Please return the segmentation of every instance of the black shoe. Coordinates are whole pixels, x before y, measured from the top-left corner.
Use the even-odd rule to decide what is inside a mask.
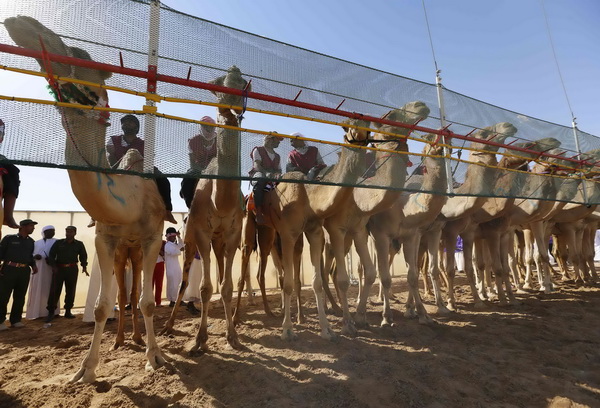
[[[125,310],[131,310],[131,304],[128,304],[125,306]]]
[[[172,301],[169,303],[169,307],[174,307],[176,302]]]
[[[54,314],[48,314],[48,315],[45,320],[45,323],[49,323],[53,320]]]
[[[65,315],[64,313],[64,317],[68,319],[72,319],[76,317],[71,313],[71,311],[70,310],[66,310]]]
[[[200,312],[200,310],[196,308],[193,302],[191,300],[187,305],[187,310],[193,315],[198,315]]]

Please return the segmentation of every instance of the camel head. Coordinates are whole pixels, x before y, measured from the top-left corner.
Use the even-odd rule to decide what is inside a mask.
[[[442,144],[435,142],[439,139],[440,141],[442,137],[435,134],[429,133],[422,136],[422,139],[427,142],[422,152],[424,154],[430,156],[444,156],[444,147]]]
[[[430,114],[430,110],[425,103],[418,101],[406,103],[402,108],[391,110],[381,118],[391,121],[405,123],[413,125],[427,118]],[[378,123],[374,123],[375,129],[388,133],[392,133],[402,135],[407,135],[410,130],[404,127]],[[392,136],[383,134],[380,136],[385,140],[391,140],[396,139]]]
[[[590,163],[594,163],[600,161],[600,149],[594,149],[581,154],[582,158]],[[600,173],[600,168],[596,165],[585,165],[581,167],[585,173],[586,177],[590,177],[596,178]],[[571,163],[572,166],[575,163]]]
[[[517,132],[517,128],[508,122],[501,122],[494,125],[486,127],[475,132],[471,137],[482,140],[489,140],[498,143],[503,143],[508,137],[512,137]],[[487,152],[494,153],[498,151],[499,147],[482,143],[477,143],[473,142],[471,147],[478,150],[482,150]]]
[[[559,140],[550,137],[548,138],[539,139],[535,141],[515,143],[512,146],[529,150],[526,152],[515,150],[508,147],[505,150],[511,154],[519,157],[506,156],[501,160],[500,167],[517,168],[539,157],[542,153],[557,149],[562,144]]]
[[[550,157],[546,157],[543,162],[539,161],[534,164],[532,168],[532,173],[543,174],[556,174],[567,175],[574,172],[564,166],[573,167],[573,163],[557,158]],[[555,148],[548,150],[544,150],[548,153],[555,156],[563,156],[564,150]]]
[[[358,119],[348,119],[343,122],[342,128],[345,130],[344,141],[346,143],[358,145],[365,146],[369,143],[370,133],[371,133],[369,129],[372,122],[366,120]]]
[[[9,17],[3,22],[10,36],[16,44],[24,48],[32,49],[37,51],[41,51],[42,47],[40,43],[40,37],[43,42],[45,48],[48,53],[70,56],[83,59],[91,60],[90,54],[80,48],[67,46],[62,40],[60,36],[48,28],[32,17],[25,16]],[[110,72],[95,70],[96,69],[78,67],[60,63],[52,63],[51,66],[53,73],[60,76],[70,77],[101,84],[112,75]],[[45,72],[44,63],[42,60],[38,59],[42,72]]]
[[[240,70],[237,66],[233,65],[228,70],[226,74],[208,82],[209,83],[230,88],[250,91],[251,87],[248,82],[243,78]],[[213,91],[212,93],[217,97],[218,103],[226,105],[237,106],[243,106],[243,97],[239,95],[235,95],[226,93]],[[235,111],[238,115],[242,113],[241,109],[235,109]],[[223,108],[219,108],[220,111],[229,109]]]

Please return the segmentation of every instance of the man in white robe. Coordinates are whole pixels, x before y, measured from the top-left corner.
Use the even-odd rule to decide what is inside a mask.
[[[166,231],[166,241],[164,253],[165,253],[165,265],[167,281],[167,291],[166,289],[167,298],[170,302],[169,306],[174,307],[177,298],[182,279],[182,271],[179,258],[184,247],[184,244],[175,228],[169,227]]]
[[[35,319],[48,316],[48,311],[46,308],[51,287],[52,277],[52,269],[47,260],[51,248],[57,240],[53,238],[55,234],[55,229],[53,225],[48,225],[42,228],[42,239],[35,241],[33,255],[39,272],[31,275],[26,310],[26,319]],[[55,315],[60,314],[60,307],[56,308]]]

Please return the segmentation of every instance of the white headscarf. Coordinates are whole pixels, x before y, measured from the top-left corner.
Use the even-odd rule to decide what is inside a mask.
[[[55,230],[55,227],[51,225],[46,225],[48,226],[44,226],[41,231],[42,232],[42,236],[44,236],[44,232],[48,230]]]

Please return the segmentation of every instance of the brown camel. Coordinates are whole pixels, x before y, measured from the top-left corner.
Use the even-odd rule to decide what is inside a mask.
[[[369,230],[374,239],[380,276],[389,276],[389,267],[397,250],[398,246],[393,244],[393,240],[402,245],[405,259],[408,267],[408,281],[410,289],[409,315],[414,315],[413,304],[420,305],[417,312],[422,323],[428,323],[427,313],[421,302],[415,302],[413,298],[418,292],[418,263],[419,243],[424,232],[428,231],[430,225],[436,219],[448,197],[438,192],[445,190],[447,178],[443,155],[443,146],[433,143],[437,135],[429,134],[422,137],[429,142],[423,149],[424,156],[422,165],[423,175],[411,175],[405,188],[421,190],[415,193],[403,192],[392,207],[371,217],[368,224]],[[440,237],[434,234],[430,234],[426,244],[428,251],[429,270],[436,295],[438,312],[448,312],[445,306],[441,300],[438,262],[437,257]],[[382,326],[391,325],[393,319],[389,299],[389,287],[382,291],[384,306]],[[393,245],[395,249],[390,254],[390,249]]]
[[[455,189],[455,196],[449,197],[438,218],[431,229],[431,233],[436,233],[437,228],[442,230],[442,241],[446,251],[446,258],[445,267],[448,280],[448,300],[447,305],[450,310],[455,310],[454,283],[454,272],[455,261],[454,256],[457,236],[464,231],[470,224],[472,215],[484,206],[489,196],[493,195],[493,189],[498,172],[496,168],[498,162],[496,156],[499,147],[479,142],[472,142],[470,147],[476,150],[469,151],[469,160],[472,164],[468,165],[464,183]],[[482,140],[493,140],[499,144],[515,134],[517,130],[511,123],[502,122],[482,129],[474,133],[472,137]],[[468,277],[476,307],[483,307],[483,303],[477,294],[473,275],[472,258],[472,250],[473,236],[469,234],[461,234],[465,259],[465,271]]]
[[[335,283],[343,313],[344,333],[356,334],[355,320],[359,326],[366,326],[366,309],[368,296],[376,275],[375,266],[368,250],[368,241],[367,222],[371,216],[391,207],[400,195],[405,181],[408,155],[381,151],[376,151],[374,165],[376,171],[374,175],[359,184],[366,187],[372,186],[380,188],[349,188],[352,194],[337,209],[334,213],[324,219],[324,226],[328,233],[334,258],[336,263]],[[347,292],[349,285],[349,277],[346,269],[345,258],[353,241],[363,267],[363,282],[354,319],[350,315],[348,305]],[[400,126],[382,125],[378,123],[374,125],[379,131],[373,140],[384,141],[378,146],[382,149],[400,151],[408,151],[404,137],[409,133],[408,129]],[[414,124],[428,117],[430,110],[423,102],[409,102],[401,108],[390,111],[384,117],[389,120],[410,124]],[[391,287],[391,277],[379,274],[385,291]],[[315,186],[311,193],[320,193],[324,186]]]
[[[323,299],[323,288],[321,268],[321,256],[324,244],[324,238],[320,219],[309,204],[309,199],[305,185],[300,183],[286,183],[285,180],[304,180],[305,176],[300,172],[287,172],[276,189],[266,194],[263,205],[263,210],[267,222],[265,226],[271,228],[271,232],[266,232],[266,243],[273,243],[276,235],[280,254],[282,274],[281,283],[283,295],[283,311],[284,317],[282,339],[289,340],[296,337],[293,331],[290,306],[292,289],[296,290],[298,302],[298,322],[302,322],[303,316],[300,304],[300,283],[299,270],[302,245],[302,233],[306,235],[310,248],[311,260],[314,270],[313,288],[316,298],[322,337],[326,339],[333,339],[335,335],[326,317]],[[344,138],[347,143],[363,144],[367,140],[369,132],[364,129],[369,127],[369,122],[353,120],[348,120],[343,127],[346,133]],[[331,169],[323,172],[322,181],[326,182],[337,178],[339,170]],[[346,167],[349,155],[347,148],[343,148],[340,160],[335,167],[340,168]],[[270,248],[265,247],[263,252],[260,272],[264,277],[264,268]],[[358,179],[358,172],[353,179]]]
[[[281,261],[282,251],[281,244],[277,245],[277,231],[269,224],[256,224],[255,215],[253,211],[247,211],[245,215],[242,231],[242,242],[241,246],[242,252],[242,271],[238,283],[238,291],[237,302],[234,314],[234,324],[239,324],[241,316],[241,299],[245,284],[248,284],[248,291],[251,291],[248,268],[251,254],[258,251],[259,261],[257,276],[265,313],[269,316],[274,316],[267,301],[265,274],[269,256],[271,255],[274,265],[278,272],[278,277],[282,286],[283,273]],[[303,238],[301,235],[298,239],[294,248],[294,291],[297,297],[298,323],[303,323],[305,319],[301,304],[301,296],[300,261],[303,249]]]
[[[518,157],[506,156],[499,163],[499,168],[520,171],[508,171],[498,170],[498,175],[495,181],[494,193],[506,197],[489,197],[482,207],[471,216],[469,225],[461,236],[470,235],[474,237],[475,250],[479,281],[483,283],[483,275],[486,264],[494,274],[497,293],[501,305],[507,304],[506,295],[511,304],[517,304],[509,279],[510,271],[508,263],[510,247],[509,242],[509,236],[512,232],[510,226],[517,213],[526,218],[523,212],[519,212],[516,204],[525,201],[516,197],[533,197],[546,196],[553,188],[553,182],[552,178],[527,172],[529,162],[537,157],[543,152],[556,148],[560,145],[559,141],[553,138],[547,138],[536,141],[520,143],[514,145],[528,148],[531,152],[518,152]],[[529,217],[537,217],[537,212],[533,210]],[[546,210],[543,205],[536,207],[542,211]]]
[[[114,300],[108,298],[108,288],[112,277],[116,248],[124,242],[134,242],[142,248],[144,274],[140,307],[145,318],[147,338],[147,368],[154,368],[165,363],[163,355],[155,339],[153,322],[154,304],[152,289],[152,273],[160,247],[165,207],[154,181],[131,175],[114,175],[98,172],[75,170],[68,170],[73,192],[87,212],[97,221],[95,242],[102,276],[102,283],[99,303],[95,311],[95,326],[91,347],[79,370],[70,381],[92,382],[95,378],[95,370],[98,364],[101,338],[108,314]],[[105,168],[109,167],[104,151],[106,125],[98,111],[83,111],[71,108],[61,108],[62,123],[67,136],[65,159],[69,166]],[[12,39],[20,46],[40,51],[40,37],[49,53],[92,59],[84,50],[65,45],[59,36],[32,18],[23,16],[6,19],[4,23]],[[91,69],[57,63],[51,63],[52,70],[57,75],[85,80],[94,83],[102,84],[111,74]],[[104,89],[92,87],[76,86],[89,100],[88,105],[106,106],[109,97]],[[64,91],[69,88],[66,83],[58,83],[58,89]],[[46,61],[38,61],[44,70]]]
[[[201,321],[195,343],[189,352],[194,353],[198,351],[204,352],[208,350],[208,311],[213,290],[210,274],[210,251],[212,247],[216,257],[219,272],[220,290],[227,323],[227,342],[233,348],[238,349],[242,347],[239,341],[233,322],[231,306],[233,288],[232,275],[232,264],[240,242],[243,213],[243,198],[241,192],[241,183],[239,179],[240,147],[240,131],[235,129],[219,127],[217,131],[217,155],[206,168],[206,173],[223,177],[218,179],[199,179],[194,195],[185,228],[185,257],[182,282],[175,307],[162,332],[172,332],[176,314],[187,285],[190,267],[197,249],[200,254],[203,265],[203,277],[201,287],[202,306]],[[235,89],[245,89],[249,83],[243,79],[240,69],[232,65],[226,75],[215,79],[213,83]],[[238,128],[240,123],[238,112],[228,107],[219,107],[218,111],[217,124]],[[242,106],[242,97],[224,93],[215,93],[220,104],[235,106]]]

